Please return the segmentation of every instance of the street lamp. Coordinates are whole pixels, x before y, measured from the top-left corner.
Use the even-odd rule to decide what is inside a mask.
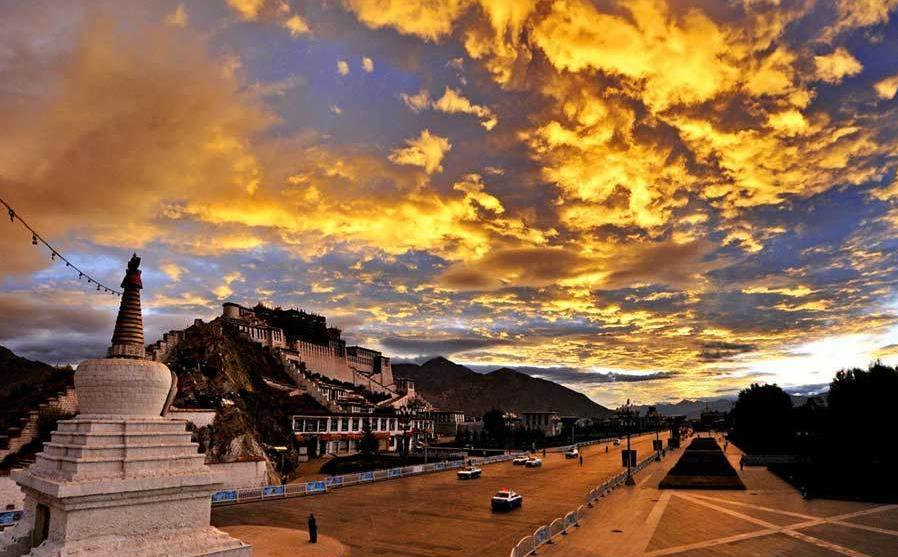
[[[402,435],[402,455],[404,460],[407,456],[408,451],[407,442],[407,433],[409,424],[416,414],[415,410],[406,406],[402,406],[398,410],[399,419],[403,434]]]
[[[627,469],[627,476],[625,481],[625,485],[635,485],[635,481],[632,476],[632,462],[631,439],[631,432],[634,420],[633,413],[629,398],[628,397],[626,405],[619,410],[619,414],[621,415],[621,420],[626,427],[627,439],[627,455],[626,459]]]

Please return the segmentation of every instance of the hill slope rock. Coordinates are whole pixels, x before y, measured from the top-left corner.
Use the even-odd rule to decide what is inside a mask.
[[[423,397],[438,408],[446,410],[462,410],[466,416],[479,417],[491,409],[496,408],[516,413],[535,411],[555,411],[562,415],[574,415],[582,417],[606,417],[611,415],[611,411],[593,401],[583,394],[553,382],[524,374],[508,368],[502,368],[486,374],[477,373],[464,366],[454,363],[443,357],[438,357],[421,364],[393,364],[393,374],[397,377],[406,377],[415,381],[416,389]]]
[[[291,474],[298,463],[297,446],[291,428],[291,415],[320,411],[321,407],[309,394],[297,392],[292,380],[271,352],[231,330],[214,324],[196,324],[185,330],[185,337],[169,355],[165,363],[178,375],[178,392],[173,405],[179,408],[208,408],[217,410],[215,421],[195,433],[210,462],[225,462],[263,457],[270,463],[281,460],[267,453],[264,447],[275,445],[289,448],[283,456],[284,468],[279,472]]]

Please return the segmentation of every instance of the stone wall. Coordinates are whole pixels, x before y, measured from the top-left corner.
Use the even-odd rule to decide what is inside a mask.
[[[166,417],[174,419],[181,419],[186,420],[198,428],[206,427],[212,424],[216,415],[216,410],[208,409],[191,409],[171,408]]]
[[[148,346],[146,351],[148,359],[155,361],[162,362],[166,359],[171,352],[183,339],[185,334],[183,330],[172,330],[162,335],[162,339]]]
[[[267,471],[267,463],[263,460],[256,460],[252,461],[243,461],[223,463],[215,463],[207,464],[214,472],[220,475],[220,480],[225,488],[259,487],[272,484]]]

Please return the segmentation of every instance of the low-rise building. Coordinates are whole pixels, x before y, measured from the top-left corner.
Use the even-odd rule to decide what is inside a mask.
[[[465,416],[463,412],[459,410],[448,411],[440,410],[432,410],[426,414],[433,420],[434,428],[434,433],[437,438],[450,438],[454,439],[461,425],[465,423]]]
[[[536,411],[534,412],[522,412],[522,422],[524,427],[529,430],[542,430],[547,437],[552,437],[561,433],[561,419],[558,413],[553,411]]]
[[[433,439],[433,420],[425,415],[408,417],[395,413],[363,413],[347,412],[343,413],[313,414],[297,415],[292,417],[292,427],[297,440],[305,443],[312,452],[309,456],[313,457],[325,454],[342,455],[354,454],[358,452],[366,423],[370,425],[372,433],[378,441],[378,451],[400,451],[404,439],[410,447]]]

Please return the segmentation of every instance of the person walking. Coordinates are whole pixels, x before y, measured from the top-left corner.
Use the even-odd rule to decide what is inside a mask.
[[[579,466],[582,467],[583,465],[583,457],[581,453],[579,456]]]
[[[312,543],[317,543],[317,524],[315,519],[314,514],[310,514],[308,520],[309,542]]]
[[[543,458],[547,457],[546,456],[546,448],[544,447],[543,446],[542,453]]]
[[[740,467],[740,471],[744,471],[744,456],[741,456],[739,461]]]

